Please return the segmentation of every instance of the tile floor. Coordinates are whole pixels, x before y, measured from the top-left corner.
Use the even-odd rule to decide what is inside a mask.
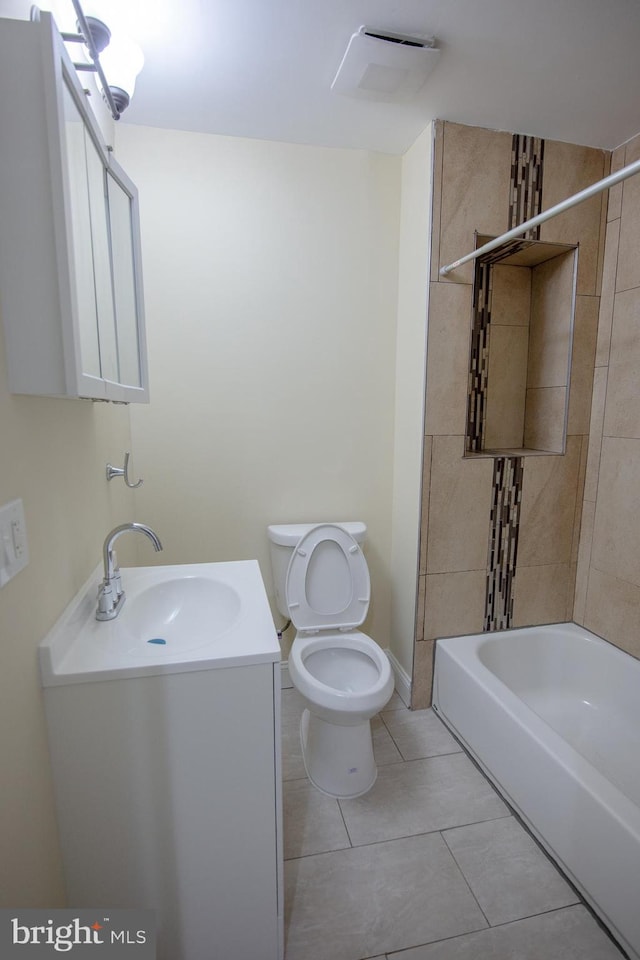
[[[300,750],[298,726],[303,704],[297,690],[283,689],[283,744],[286,960],[486,960],[619,960],[623,957],[573,891],[431,710],[409,712],[396,694],[373,723],[374,745],[379,770],[377,782],[367,796],[342,802],[324,796],[307,782]]]

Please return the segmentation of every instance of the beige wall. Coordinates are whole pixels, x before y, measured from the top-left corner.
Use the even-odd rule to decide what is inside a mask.
[[[441,278],[438,269],[475,248],[474,231],[495,237],[510,228],[509,216],[512,134],[439,122],[435,131],[433,224],[427,358],[424,476],[418,610],[414,672],[413,706],[425,706],[429,701],[434,638],[482,631],[484,627],[490,550],[492,501],[495,491],[493,458],[463,459],[468,389],[473,271],[469,264]],[[603,198],[599,196],[544,224],[539,239],[559,243],[580,243],[578,282],[566,454],[562,456],[523,456],[517,563],[514,577],[512,626],[571,620],[577,555],[599,296],[599,269],[604,243]],[[545,144],[542,204],[544,210],[606,175],[609,156],[602,151],[547,140]]]
[[[37,660],[37,645],[100,560],[102,543],[108,531],[118,523],[134,519],[132,495],[121,482],[106,483],[106,462],[122,463],[124,451],[131,448],[128,408],[82,401],[15,396],[8,393],[3,338],[0,325],[0,435],[3,444],[0,475],[0,505],[19,496],[24,502],[30,564],[0,591],[0,641],[3,659],[0,674],[0,759],[2,799],[0,803],[0,906],[56,906],[64,901],[52,788]],[[101,106],[101,98],[95,96],[91,102],[98,107],[98,120],[109,139],[114,125]],[[11,15],[28,19],[31,3],[13,3]],[[55,15],[66,16],[71,5],[56,1],[50,5]]]
[[[103,539],[114,525],[134,518],[132,497],[121,482],[106,483],[105,468],[107,461],[119,463],[130,442],[128,408],[82,401],[12,396],[7,390],[3,340],[0,335],[0,432],[3,448],[0,482],[0,505],[19,496],[24,502],[30,564],[0,591],[0,640],[2,648],[2,669],[0,673],[0,767],[2,774],[0,817],[0,906],[62,906],[63,890],[37,658],[37,645],[98,563]]]
[[[210,561],[257,556],[270,594],[272,590],[266,526],[274,522],[361,519],[369,525],[366,553],[372,576],[373,601],[365,628],[384,648],[389,644],[390,611],[391,496],[393,459],[395,324],[397,300],[400,159],[350,150],[336,150],[126,126],[118,128],[118,157],[140,189],[143,253],[152,404],[131,410],[136,467],[146,478],[136,497],[137,516],[157,529],[166,548],[161,562]]]
[[[640,344],[638,320],[640,313],[640,177],[635,175],[610,190],[607,218],[606,242],[595,368],[587,466],[574,615],[576,621],[636,656],[640,656],[640,523],[639,497],[640,483]],[[613,152],[612,171],[640,159],[640,135]]]
[[[393,458],[393,486],[391,579],[392,589],[390,650],[409,678],[412,672],[416,606],[416,572],[419,543],[426,346],[426,322],[428,303],[428,287],[433,125],[429,125],[402,159],[402,177],[395,394],[395,432]]]

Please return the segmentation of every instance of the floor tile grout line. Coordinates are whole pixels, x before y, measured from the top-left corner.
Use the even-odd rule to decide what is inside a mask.
[[[508,818],[512,814],[508,813],[498,816],[476,821],[470,821],[445,827],[436,828],[429,830],[389,837],[364,843],[355,843],[351,841],[351,837],[345,823],[345,827],[351,846],[338,848],[333,850],[321,851],[300,856],[287,858],[287,862],[305,859],[316,856],[323,856],[327,854],[350,850],[363,850],[367,848],[387,843],[391,843],[408,839],[430,836],[463,827],[468,827]],[[341,801],[337,801],[339,806]]]
[[[444,835],[445,831],[441,829],[440,834],[442,840],[450,854],[470,893],[478,907],[487,924],[488,929],[492,926],[474,891],[471,886],[463,869],[446,839]]]
[[[409,759],[402,757],[398,760],[394,760],[387,762],[376,761],[379,768],[385,768],[398,766],[402,764],[411,764],[423,761],[453,756],[464,755],[468,756],[464,750],[460,749],[445,753],[432,754],[425,756],[417,757],[413,757]],[[283,777],[282,779],[283,783],[289,783],[309,779],[305,776]],[[494,791],[497,792],[495,786],[489,782]],[[470,756],[469,759],[474,760]]]
[[[529,919],[534,919],[545,915],[574,909],[575,907],[586,906],[582,902],[558,907],[506,921],[501,923],[464,932],[426,941],[403,948],[397,951],[387,951],[384,956],[388,960],[390,953],[397,955],[400,960],[403,953],[423,947],[428,947],[449,941],[465,939],[472,936],[517,924]],[[615,946],[619,949],[623,960],[625,960],[625,955],[617,943],[610,937]],[[376,954],[372,958],[375,960]]]
[[[348,828],[342,808],[340,800],[336,798],[336,802],[345,828],[351,849],[356,848],[352,840],[351,835]]]

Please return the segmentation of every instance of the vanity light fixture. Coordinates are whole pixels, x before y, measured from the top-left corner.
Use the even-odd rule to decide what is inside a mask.
[[[83,63],[73,62],[77,71],[91,71],[97,74],[97,84],[102,93],[114,120],[118,120],[129,104],[134,91],[135,81],[144,63],[144,57],[138,45],[131,39],[121,34],[112,37],[111,32],[104,22],[94,16],[85,16],[79,0],[72,0],[77,19],[77,33],[61,33],[64,42],[77,42],[84,43],[86,48],[87,61]],[[37,8],[33,7],[31,14],[33,20]],[[105,74],[105,70],[109,75],[109,81]]]

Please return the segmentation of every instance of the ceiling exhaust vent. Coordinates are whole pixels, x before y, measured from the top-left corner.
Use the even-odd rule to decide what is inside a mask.
[[[333,92],[355,98],[383,101],[405,101],[411,99],[420,90],[435,67],[440,54],[434,38],[427,39],[380,31],[362,25],[352,36],[331,87]]]

